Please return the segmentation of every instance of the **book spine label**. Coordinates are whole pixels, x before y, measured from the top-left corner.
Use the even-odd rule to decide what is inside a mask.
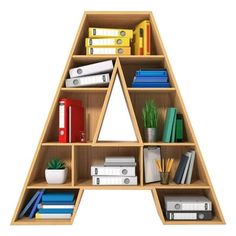
[[[93,176],[92,179],[93,185],[137,185],[137,176],[133,177],[129,177],[111,176]]]
[[[97,175],[112,176],[118,176],[116,175],[123,176],[135,176],[135,167],[111,167],[95,166],[91,166],[91,175],[93,176]]]

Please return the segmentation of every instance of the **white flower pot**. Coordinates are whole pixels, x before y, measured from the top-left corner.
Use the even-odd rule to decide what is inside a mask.
[[[68,169],[69,168],[64,168],[66,169],[45,169],[45,177],[48,184],[61,184],[65,183],[67,177]]]

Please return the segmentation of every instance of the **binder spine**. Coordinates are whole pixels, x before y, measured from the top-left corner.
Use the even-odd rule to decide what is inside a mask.
[[[212,211],[206,211],[188,212],[178,212],[166,211],[166,216],[168,220],[211,220],[213,216]]]
[[[137,185],[137,176],[133,177],[129,177],[111,176],[94,176],[93,175],[92,180],[93,185]]]
[[[130,55],[131,52],[130,47],[87,47],[86,50],[86,54],[89,55]]]
[[[130,42],[129,38],[92,38],[86,38],[85,43],[86,47],[91,47],[102,46],[106,47],[111,46],[130,46]]]
[[[66,141],[67,143],[67,126],[66,128],[67,121],[66,106],[65,101],[59,101],[59,142],[65,143]]]
[[[100,175],[105,176],[135,176],[135,167],[111,167],[113,166],[108,167],[98,166],[91,166],[91,175],[94,176]]]

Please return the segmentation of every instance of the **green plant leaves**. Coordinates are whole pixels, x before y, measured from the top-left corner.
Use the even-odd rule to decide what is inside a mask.
[[[147,128],[157,128],[157,124],[159,113],[154,101],[152,100],[147,100],[142,110],[142,114],[144,122],[144,127]]]
[[[47,168],[50,169],[64,169],[65,167],[65,162],[57,158],[55,158],[51,160],[48,162]]]

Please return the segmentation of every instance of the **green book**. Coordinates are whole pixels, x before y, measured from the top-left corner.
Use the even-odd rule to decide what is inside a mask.
[[[175,142],[176,141],[175,136],[176,138],[176,125],[177,113],[175,113],[173,125],[171,137],[171,142]]]
[[[163,134],[162,141],[165,142],[171,142],[171,136],[173,128],[174,120],[176,113],[176,108],[175,108],[172,107],[167,109],[167,112],[165,120]]]
[[[177,142],[182,142],[183,140],[183,115],[181,114],[177,114],[176,123],[176,131],[175,138]]]

